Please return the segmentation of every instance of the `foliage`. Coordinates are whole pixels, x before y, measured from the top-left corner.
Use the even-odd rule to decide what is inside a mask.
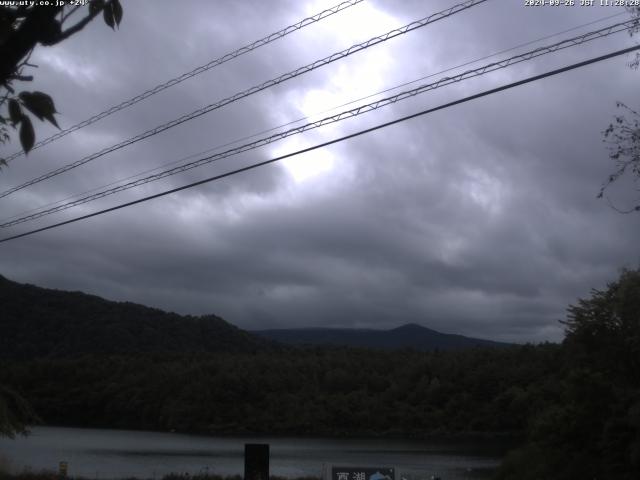
[[[24,471],[17,474],[9,474],[0,470],[0,480],[60,480],[60,476],[57,473],[49,471],[34,472],[30,471]],[[239,475],[223,476],[215,474],[198,474],[194,475],[173,473],[161,477],[161,480],[242,480],[243,477]],[[270,475],[269,480],[321,480],[321,478],[309,476],[306,477],[288,478]],[[85,477],[78,476],[74,476],[73,480],[90,480]],[[128,477],[128,480],[135,480],[139,477]]]
[[[597,197],[602,199],[607,188],[628,173],[632,175],[635,185],[640,181],[640,119],[638,112],[621,102],[617,102],[617,107],[623,112],[614,116],[614,120],[603,132],[603,141],[609,145],[609,158],[615,162],[615,170],[602,185]],[[635,21],[634,26],[629,29],[629,33],[633,35],[640,31],[640,6],[625,7]],[[621,209],[609,202],[612,208],[621,213],[640,212],[640,199],[637,204],[629,208]],[[634,60],[628,65],[636,70],[640,65],[640,53],[637,53]],[[625,117],[630,114],[630,118]],[[640,191],[640,187],[635,189]]]
[[[86,354],[101,354],[151,352],[182,352],[251,351],[255,349],[270,348],[271,343],[253,336],[213,315],[198,317],[184,316],[130,303],[111,302],[98,297],[81,293],[52,290],[12,282],[0,276],[0,303],[2,310],[0,317],[0,358],[68,357]]]
[[[59,425],[168,430],[217,434],[240,433],[333,435],[337,436],[374,435],[424,436],[430,434],[489,432],[516,434],[524,429],[529,415],[542,405],[547,394],[555,389],[547,383],[553,376],[559,350],[557,344],[450,352],[382,351],[341,348],[294,349],[241,353],[161,355],[94,356],[64,360],[6,361],[0,365],[0,380],[20,388],[46,423]]]
[[[579,300],[577,304],[570,307],[566,323],[566,338],[562,346],[564,361],[559,366],[556,396],[549,397],[540,410],[529,419],[526,445],[509,456],[503,465],[498,478],[524,480],[537,478],[558,479],[585,478],[627,480],[640,478],[640,379],[638,375],[640,358],[640,270],[624,270],[617,281],[609,284],[605,290],[593,290],[590,298]]]
[[[5,91],[0,98],[0,109],[6,104],[6,113],[0,113],[0,143],[6,143],[10,138],[9,127],[16,129],[19,125],[19,137],[23,150],[27,153],[32,149],[35,142],[35,134],[32,122],[26,111],[42,121],[46,120],[58,127],[54,114],[57,113],[53,100],[48,94],[37,91],[23,91],[17,94],[13,84],[17,82],[32,81],[34,76],[22,74],[25,69],[36,66],[29,63],[30,56],[37,45],[50,46],[57,44],[77,33],[102,12],[105,23],[113,29],[121,23],[123,12],[119,0],[89,0],[84,17],[69,26],[70,18],[75,14],[82,11],[80,5],[39,6],[31,5],[27,2],[18,2],[14,5],[0,6],[0,85]],[[0,167],[7,163],[0,158]]]
[[[13,438],[19,434],[26,434],[27,430],[26,426],[39,420],[29,404],[14,390],[5,386],[0,383],[0,436],[6,436]]]
[[[614,122],[610,124],[604,132],[604,141],[608,143],[610,152],[609,157],[616,163],[616,169],[602,186],[597,198],[602,198],[606,189],[626,173],[629,172],[633,175],[635,184],[640,183],[640,114],[619,101],[617,107],[626,111],[630,118],[626,118],[625,114],[615,115]],[[630,213],[634,211],[640,211],[640,202],[629,209],[623,210],[613,207],[621,213]],[[636,189],[640,192],[640,187]]]
[[[640,32],[640,6],[629,6],[625,8],[630,14],[633,18],[637,20],[632,28],[629,29],[630,36]],[[636,58],[628,65],[632,68],[637,69],[640,65],[640,53],[636,53]]]
[[[580,299],[576,305],[570,307],[566,328],[566,344],[572,351],[572,355],[591,368],[596,368],[609,375],[621,376],[620,381],[640,388],[640,378],[637,374],[640,370],[640,270],[623,270],[618,280],[609,284],[606,290],[593,289],[590,299]]]

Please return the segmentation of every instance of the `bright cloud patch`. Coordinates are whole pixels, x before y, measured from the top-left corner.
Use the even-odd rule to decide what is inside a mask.
[[[284,166],[286,170],[296,182],[301,182],[329,172],[334,167],[334,157],[327,149],[319,149],[310,152],[286,159],[281,162]],[[273,151],[273,156],[280,156],[304,148],[310,144],[305,143],[294,137]]]

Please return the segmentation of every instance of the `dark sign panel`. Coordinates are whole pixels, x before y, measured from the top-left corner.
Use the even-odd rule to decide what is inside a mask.
[[[385,467],[381,468],[371,467],[341,467],[333,466],[331,470],[332,471],[331,480],[395,480],[394,472],[394,468]]]
[[[245,444],[245,473],[244,480],[269,480],[269,444]]]

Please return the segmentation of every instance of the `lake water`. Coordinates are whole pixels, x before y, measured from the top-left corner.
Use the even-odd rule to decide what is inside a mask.
[[[374,439],[273,438],[265,437],[211,437],[170,433],[49,427],[34,428],[30,436],[11,440],[0,437],[0,466],[8,464],[10,470],[17,472],[24,470],[57,470],[60,461],[67,461],[69,476],[82,476],[92,479],[104,479],[130,477],[157,478],[169,473],[204,473],[225,475],[244,474],[244,443],[270,443],[270,474],[288,477],[313,476],[319,477],[333,465],[346,466],[385,466],[396,467],[396,478],[410,480],[428,479],[433,475],[439,475],[443,480],[481,478],[498,465],[505,447],[494,442],[471,442],[449,441],[445,442]]]

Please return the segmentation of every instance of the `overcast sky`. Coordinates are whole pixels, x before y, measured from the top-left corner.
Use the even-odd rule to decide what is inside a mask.
[[[49,288],[84,291],[114,300],[130,301],[186,314],[216,313],[235,325],[250,329],[318,326],[387,328],[413,322],[445,332],[516,342],[560,341],[567,306],[616,278],[620,268],[639,266],[640,215],[620,215],[595,195],[614,166],[601,139],[621,100],[638,109],[639,72],[626,67],[632,56],[623,56],[412,120],[278,163],[135,206],[0,245],[0,275]],[[0,200],[0,217],[6,218],[304,117],[321,118],[331,108],[435,73],[428,82],[629,18],[620,7],[526,7],[523,0],[492,0],[249,97]],[[23,88],[49,92],[56,102],[60,127],[68,127],[143,91],[333,5],[339,1],[271,0],[169,1],[123,1],[124,19],[115,33],[99,19],[71,39],[55,47],[38,47],[33,56],[35,82]],[[457,0],[368,0],[187,81],[16,160],[0,172],[2,191],[173,119],[367,39],[457,4]],[[3,237],[87,213],[290,152],[519,79],[635,44],[635,39],[622,33],[417,96],[385,109],[298,136],[55,215],[2,230]],[[618,13],[623,14],[441,75],[442,70]],[[630,182],[610,190],[611,202],[625,208],[634,200]],[[38,139],[55,133],[55,129],[36,121]],[[16,141],[0,148],[7,155],[19,149]]]

